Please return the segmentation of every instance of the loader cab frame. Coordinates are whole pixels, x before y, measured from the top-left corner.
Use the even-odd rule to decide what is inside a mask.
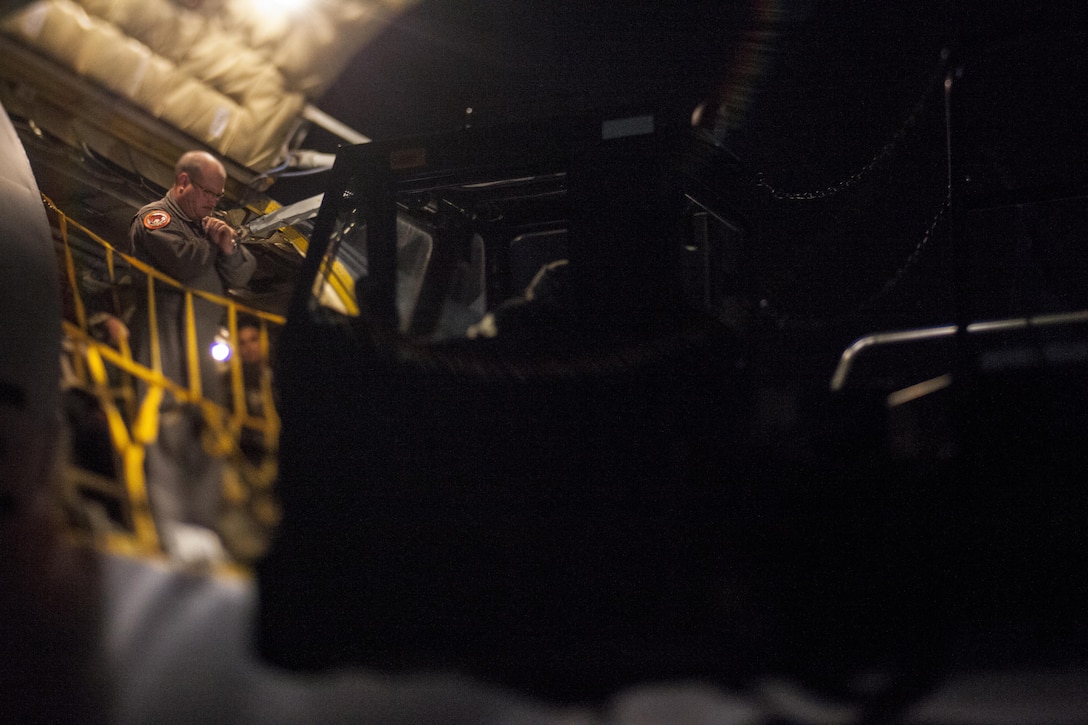
[[[276,373],[283,421],[278,489],[283,515],[273,546],[257,568],[261,604],[256,638],[262,657],[298,670],[352,663],[397,668],[451,667],[559,699],[595,697],[662,667],[709,673],[721,663],[693,618],[711,622],[714,576],[685,579],[693,609],[680,608],[649,637],[639,619],[616,618],[621,608],[656,611],[675,595],[680,570],[717,566],[716,479],[722,440],[746,413],[737,342],[702,296],[707,278],[716,282],[692,216],[705,212],[685,186],[683,141],[645,114],[568,119],[369,144],[340,150],[280,344]],[[549,258],[569,260],[569,278],[551,300],[527,299],[520,287]],[[501,326],[496,337],[472,336],[460,313],[497,314],[521,303],[511,328]],[[533,656],[557,625],[562,630],[544,661]],[[731,234],[743,228],[715,209]],[[430,627],[443,620],[446,633],[436,637]],[[355,310],[337,295],[347,289]],[[581,591],[577,604],[563,593]]]
[[[463,336],[467,322],[520,295],[544,264],[573,257],[572,266],[591,275],[606,275],[613,286],[628,277],[649,295],[680,294],[701,307],[720,307],[731,293],[730,267],[747,232],[741,205],[722,191],[721,177],[708,185],[693,160],[709,150],[685,133],[658,126],[651,112],[615,115],[599,114],[364,144],[340,149],[315,226],[293,304],[293,314],[312,314],[314,303],[354,315],[360,312],[418,343]],[[715,162],[738,195],[742,186]],[[598,280],[597,292],[607,298],[612,290]]]

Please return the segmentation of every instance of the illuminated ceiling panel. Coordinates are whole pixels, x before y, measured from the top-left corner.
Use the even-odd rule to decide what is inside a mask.
[[[164,161],[191,137],[243,168],[262,172],[282,160],[286,144],[298,128],[305,106],[326,90],[356,52],[417,0],[295,0],[292,7],[284,0],[38,0],[0,21],[0,80],[5,81],[0,96],[10,112],[36,118],[43,127],[76,145],[91,144],[111,158],[113,129],[126,126],[117,117],[145,128],[120,139],[123,145]],[[182,138],[173,144],[163,140],[180,132]],[[72,88],[79,98],[58,91]]]

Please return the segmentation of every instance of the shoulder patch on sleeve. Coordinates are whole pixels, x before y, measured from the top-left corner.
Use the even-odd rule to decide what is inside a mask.
[[[171,217],[169,213],[163,210],[155,210],[146,214],[143,218],[143,225],[150,230],[155,230],[163,228],[170,223]]]

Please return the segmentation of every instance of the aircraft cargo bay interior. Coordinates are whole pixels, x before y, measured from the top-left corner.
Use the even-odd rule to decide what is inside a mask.
[[[1088,710],[1088,445],[1088,153],[1083,54],[1086,12],[1072,1],[1030,10],[962,0],[876,8],[860,2],[529,3],[482,0],[471,10],[429,0],[312,0],[300,10],[249,0],[38,0],[4,3],[0,19],[0,103],[4,107],[5,239],[15,264],[4,269],[4,313],[14,329],[2,372],[3,437],[5,546],[33,561],[23,496],[36,489],[10,452],[28,435],[26,466],[57,446],[56,480],[40,489],[56,527],[54,545],[100,558],[108,674],[118,682],[70,707],[107,707],[109,722],[207,716],[229,700],[233,719],[351,721],[383,676],[391,721],[442,721],[454,700],[467,721],[968,722],[1077,722]],[[229,622],[223,638],[135,636],[124,624],[136,609],[146,621]],[[19,713],[68,707],[63,683],[40,698],[0,697]],[[36,606],[11,595],[12,648],[40,631],[19,625]],[[174,697],[141,686],[141,657],[165,664],[145,675],[178,681]],[[207,683],[229,670],[249,687],[227,697]],[[43,258],[60,304],[40,302]],[[231,649],[214,668],[191,667],[217,648]],[[42,566],[12,573],[33,591]],[[678,688],[686,711],[649,683]],[[330,672],[340,695],[318,707]],[[442,688],[471,682],[460,700]]]

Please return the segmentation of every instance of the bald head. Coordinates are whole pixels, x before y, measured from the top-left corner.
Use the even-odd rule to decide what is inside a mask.
[[[183,172],[202,180],[207,173],[219,174],[225,177],[225,169],[222,163],[213,155],[204,151],[187,151],[179,158],[175,166],[175,178]]]
[[[179,158],[175,166],[175,181],[170,193],[184,213],[191,219],[197,220],[209,215],[213,212],[225,189],[226,173],[224,165],[213,155],[204,151],[188,151]]]

